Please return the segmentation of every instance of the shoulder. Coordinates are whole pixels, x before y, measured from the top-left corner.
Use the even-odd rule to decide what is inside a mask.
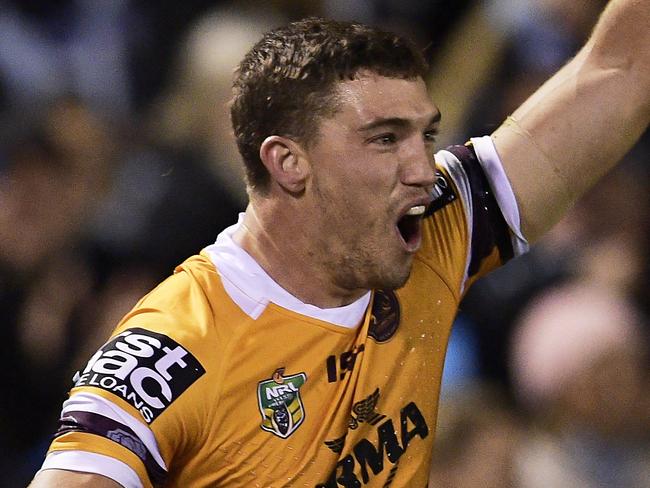
[[[153,421],[177,398],[208,372],[219,367],[218,355],[213,352],[225,340],[223,327],[217,327],[215,311],[228,296],[209,289],[213,280],[218,279],[215,268],[203,256],[195,256],[179,266],[173,274],[138,302],[134,308],[120,321],[113,333],[90,359],[83,369],[74,376],[74,391],[90,390],[112,401],[118,400],[127,409],[134,408],[147,424]]]
[[[138,302],[130,312],[126,314],[118,324],[113,334],[112,339],[136,328],[139,333],[155,337],[157,333],[183,343],[201,342],[212,331],[215,318],[215,312],[228,297],[220,292],[220,281],[214,265],[204,256],[198,255],[190,258],[176,268],[172,274],[142,298]]]
[[[436,153],[438,180],[433,190],[434,200],[426,214],[430,219],[425,220],[425,243],[421,257],[444,278],[450,287],[463,293],[473,281],[511,258],[528,250],[528,244],[521,234],[518,205],[493,142],[489,136],[471,139],[466,145],[451,146]]]

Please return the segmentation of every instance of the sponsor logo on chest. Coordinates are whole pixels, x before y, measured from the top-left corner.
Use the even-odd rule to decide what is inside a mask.
[[[349,431],[342,436],[324,443],[333,452],[342,455],[325,483],[316,484],[316,488],[337,488],[341,486],[348,488],[359,488],[363,485],[368,485],[390,465],[383,487],[388,488],[396,477],[399,466],[399,461],[408,450],[415,438],[425,439],[429,434],[429,428],[424,416],[415,402],[411,401],[400,410],[399,420],[391,418],[376,411],[380,396],[380,391],[378,387],[372,394],[354,404],[348,426],[349,430],[357,430],[362,422],[375,427],[375,432],[367,431],[369,435],[356,441],[348,454],[343,455]]]
[[[94,354],[83,371],[77,373],[74,378],[75,387],[86,386],[98,387],[121,397],[139,410],[146,422],[150,423],[206,371],[194,356],[168,336],[139,328],[132,328],[118,335],[108,342]]]

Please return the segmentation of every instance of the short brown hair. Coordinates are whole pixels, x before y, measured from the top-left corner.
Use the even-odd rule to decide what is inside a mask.
[[[353,78],[361,70],[368,70],[383,76],[406,79],[425,78],[428,67],[421,53],[412,42],[399,36],[358,23],[342,22],[311,17],[269,32],[248,52],[238,67],[233,84],[233,97],[231,107],[231,118],[238,147],[244,161],[248,183],[252,188],[263,190],[268,187],[269,175],[259,156],[260,147],[265,138],[271,135],[283,135],[308,144],[313,141],[319,117],[330,116],[336,112],[336,104],[333,98],[336,81]]]

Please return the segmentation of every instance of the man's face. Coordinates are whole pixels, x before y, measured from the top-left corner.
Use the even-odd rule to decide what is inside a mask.
[[[308,183],[306,196],[313,209],[316,245],[314,250],[333,278],[336,285],[344,289],[399,288],[406,282],[410,272],[413,256],[420,246],[422,213],[431,200],[431,193],[435,180],[433,148],[440,113],[430,100],[422,79],[411,80],[395,79],[364,72],[352,80],[340,82],[337,87],[338,111],[331,117],[320,120],[318,136],[306,151],[312,167],[312,177]]]

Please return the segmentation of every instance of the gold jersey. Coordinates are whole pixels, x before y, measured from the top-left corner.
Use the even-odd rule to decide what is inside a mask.
[[[424,221],[424,237],[407,284],[400,290],[374,290],[368,295],[360,326],[348,327],[268,301],[249,310],[236,301],[209,249],[181,264],[173,275],[142,299],[120,323],[111,338],[76,376],[70,399],[64,405],[60,429],[50,448],[51,466],[82,470],[94,459],[105,460],[104,468],[93,469],[127,486],[206,487],[425,487],[427,483],[444,359],[449,333],[462,296],[469,283],[515,253],[518,229],[509,229],[471,147],[458,147],[438,156],[440,166],[436,197]],[[111,476],[125,466],[137,476]],[[87,461],[65,461],[65,451]]]

